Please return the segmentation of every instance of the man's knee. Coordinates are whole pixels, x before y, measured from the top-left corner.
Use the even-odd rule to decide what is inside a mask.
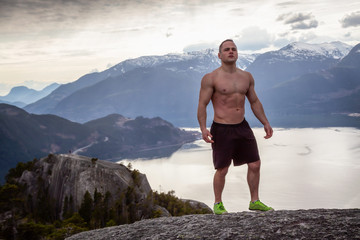
[[[223,167],[225,168],[220,168],[216,169],[216,173],[223,177],[225,177],[228,171],[228,168],[230,167]]]
[[[248,163],[248,166],[249,170],[254,171],[258,171],[260,170],[261,162],[259,159],[258,161],[250,163]]]

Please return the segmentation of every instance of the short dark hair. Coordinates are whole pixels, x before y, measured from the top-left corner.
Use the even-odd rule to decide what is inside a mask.
[[[225,40],[220,44],[219,49],[219,54],[221,52],[221,48],[224,43],[228,41],[230,41],[234,43],[235,42],[231,39],[227,39]]]

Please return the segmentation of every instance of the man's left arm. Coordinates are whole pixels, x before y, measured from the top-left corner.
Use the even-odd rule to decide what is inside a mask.
[[[258,98],[255,91],[254,84],[254,80],[251,74],[249,72],[250,82],[250,83],[248,91],[246,95],[248,99],[251,106],[251,108],[254,114],[260,122],[264,125],[264,129],[266,133],[265,139],[271,138],[273,134],[273,130],[267,118],[262,104]]]

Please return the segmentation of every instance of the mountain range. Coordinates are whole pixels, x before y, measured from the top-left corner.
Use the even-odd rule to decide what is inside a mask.
[[[118,113],[131,118],[141,115],[148,117],[165,116],[174,115],[169,119],[177,125],[184,126],[192,122],[195,107],[193,103],[197,101],[198,89],[201,75],[219,66],[219,60],[214,50],[208,50],[204,52],[195,52],[184,54],[171,54],[163,56],[147,56],[124,61],[103,72],[89,74],[72,83],[61,86],[48,96],[36,102],[25,107],[27,111],[39,114],[50,113],[58,115],[77,122],[84,122],[113,113]],[[245,67],[254,60],[256,55],[244,55],[239,58],[238,67]],[[82,114],[85,106],[87,114]],[[88,109],[88,104],[93,105]]]
[[[178,126],[197,127],[196,113],[200,83],[202,76],[220,66],[216,50],[209,49],[205,51],[159,56],[147,56],[124,61],[100,73],[87,74],[76,81],[59,87],[46,97],[25,107],[28,112],[39,114],[54,114],[76,122],[82,123],[114,113],[133,118],[137,116],[152,117],[160,117]],[[358,103],[353,101],[359,98],[359,83],[360,75],[356,70],[360,66],[357,58],[359,45],[355,46],[351,52],[352,46],[339,42],[319,44],[309,44],[294,42],[278,50],[259,54],[239,54],[238,67],[251,72],[255,79],[257,92],[273,125],[283,127],[321,126],[336,125],[358,125],[358,119],[346,115],[359,112]],[[247,113],[247,117],[252,124],[258,124],[251,113]],[[210,122],[213,114],[210,106],[208,112]],[[328,81],[337,83],[331,85]],[[301,121],[292,121],[300,118]]]
[[[61,85],[57,83],[53,83],[41,90],[40,91],[28,88],[28,87],[23,86],[19,86],[12,88],[10,92],[5,96],[0,96],[0,103],[5,103],[13,105],[19,107],[23,107],[27,105],[37,101],[45,97],[58,87]]]
[[[295,44],[291,44],[286,47],[274,52],[267,53],[256,59],[254,63],[247,68],[252,72],[256,80],[258,94],[262,100],[264,106],[277,126],[302,127],[347,126],[360,127],[360,123],[359,118],[349,117],[350,113],[360,113],[360,43],[354,47],[345,55],[347,48],[339,46],[339,43],[334,43],[336,49],[329,47],[328,44],[317,46],[314,51],[314,45]],[[285,56],[279,59],[278,55]]]
[[[169,70],[176,73],[178,68],[182,72],[190,70],[194,72],[199,72],[201,73],[209,71],[220,64],[216,51],[210,49],[203,52],[195,52],[183,54],[170,54],[163,56],[145,56],[134,59],[126,60],[100,73],[97,72],[84,75],[74,82],[62,85],[48,96],[33,104],[28,105],[25,109],[30,112],[39,114],[44,113],[52,113],[57,111],[53,110],[58,106],[61,106],[61,101],[65,99],[78,91],[85,90],[89,87],[109,78],[114,78],[121,77],[128,72],[137,71],[140,69],[151,69],[159,67],[164,67]],[[254,59],[258,55],[254,54],[245,54],[240,56],[238,62],[238,66],[245,69]],[[109,112],[110,114],[114,112]]]
[[[170,123],[159,118],[152,118],[152,119],[140,117],[133,119],[126,118],[118,114],[114,114],[82,124],[73,122],[63,118],[53,115],[40,115],[30,114],[23,110],[14,106],[0,103],[0,182],[11,167],[15,167],[18,162],[25,162],[48,155],[50,153],[68,153],[79,154],[91,157],[115,161],[123,158],[156,157],[164,157],[170,155],[185,143],[193,141],[198,137],[196,133],[182,130],[175,127]]]

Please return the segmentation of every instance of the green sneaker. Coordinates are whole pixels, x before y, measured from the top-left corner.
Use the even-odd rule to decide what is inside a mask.
[[[271,207],[266,206],[266,205],[259,200],[258,200],[254,202],[250,202],[249,206],[249,210],[268,211],[272,211],[275,210]]]
[[[218,202],[220,203],[214,204],[214,213],[218,215],[220,215],[228,212],[226,210],[224,207],[224,206],[222,202]]]

